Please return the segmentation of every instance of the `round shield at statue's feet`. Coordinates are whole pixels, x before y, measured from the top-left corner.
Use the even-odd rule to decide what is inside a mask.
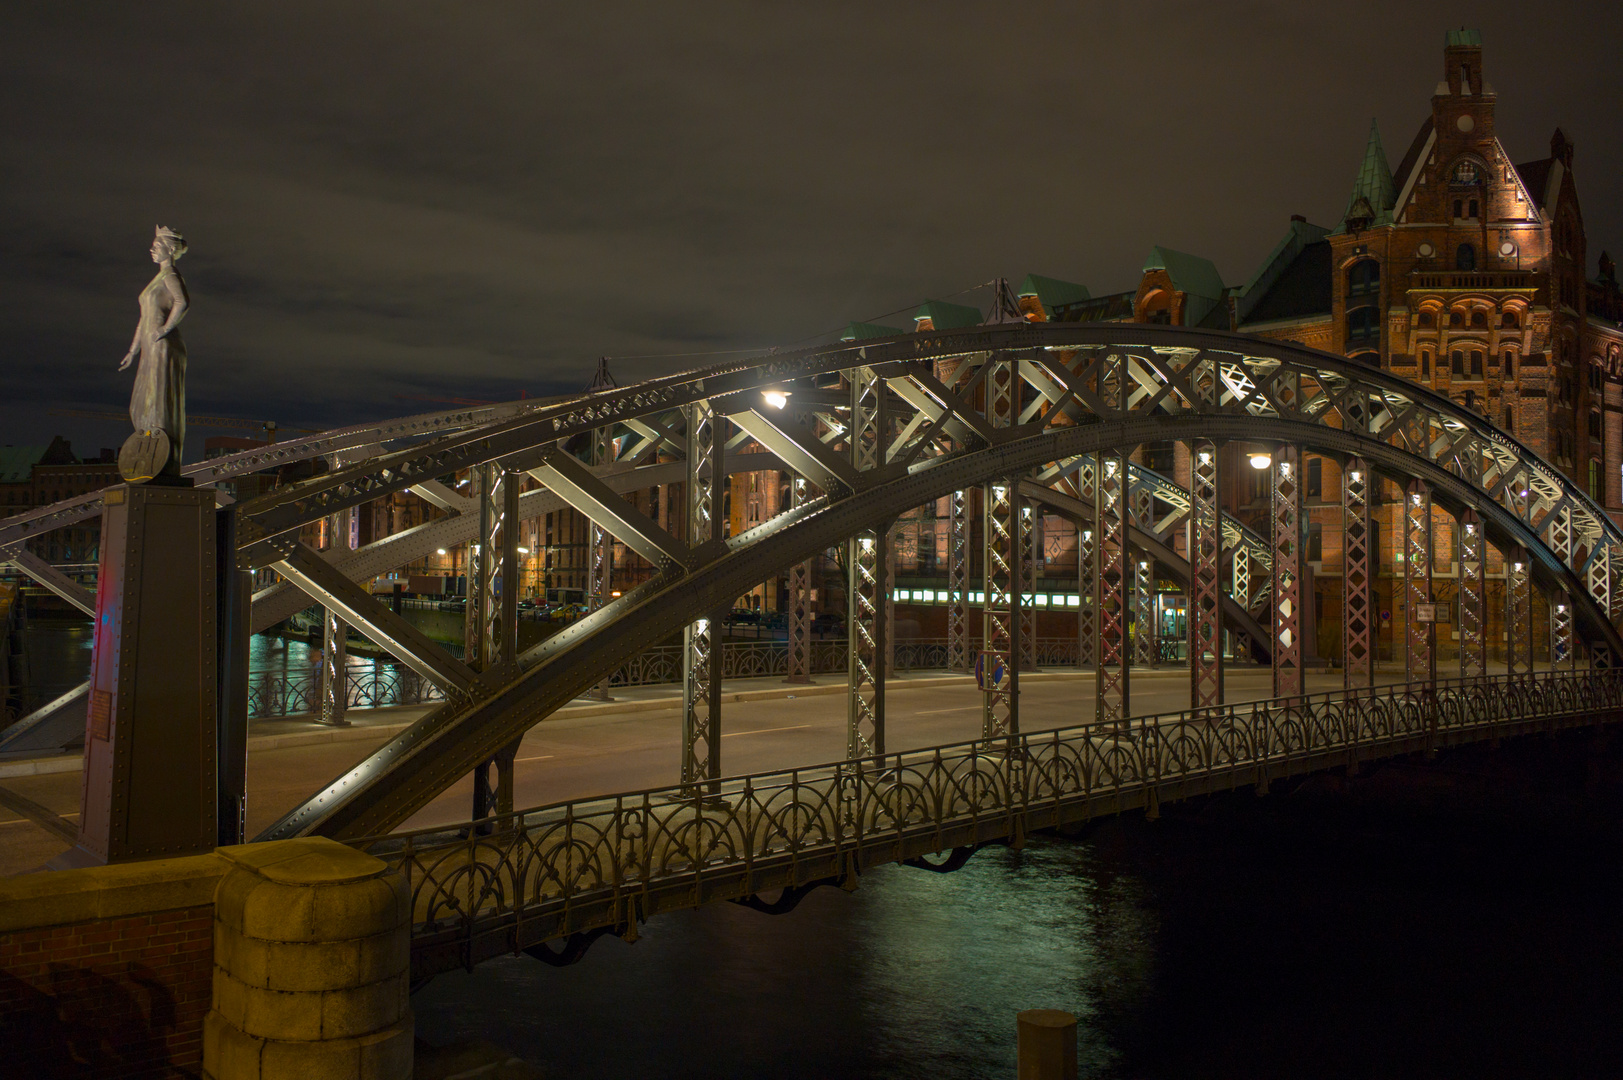
[[[132,483],[146,483],[160,476],[169,464],[172,453],[171,442],[166,432],[159,430],[136,431],[123,444],[118,457],[119,472],[125,481]]]

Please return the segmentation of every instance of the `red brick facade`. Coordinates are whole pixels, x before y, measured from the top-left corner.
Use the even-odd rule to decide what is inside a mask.
[[[213,906],[202,906],[0,933],[0,1076],[46,1080],[54,1078],[121,1078],[195,1076],[201,1072],[203,1018],[210,1008],[213,972]]]

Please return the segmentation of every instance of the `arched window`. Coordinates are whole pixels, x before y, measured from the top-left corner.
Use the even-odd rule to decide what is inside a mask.
[[[1483,352],[1479,350],[1472,350],[1470,354],[1470,376],[1474,378],[1481,378],[1483,373]]]
[[[1353,296],[1368,295],[1378,293],[1380,280],[1380,265],[1375,259],[1363,259],[1353,264],[1348,271],[1348,295]]]
[[[1456,349],[1450,353],[1450,361],[1452,374],[1457,377],[1463,377],[1465,373],[1464,360],[1464,350]]]
[[[1512,329],[1518,328],[1518,317],[1516,312],[1512,310],[1507,310],[1502,313],[1501,324],[1503,328]]]
[[[1371,306],[1365,306],[1350,310],[1347,314],[1347,337],[1349,342],[1363,342],[1379,338],[1379,317],[1378,308]]]
[[[1422,350],[1420,357],[1420,375],[1424,378],[1429,378],[1431,371],[1431,363],[1432,357],[1429,350]]]
[[[1456,270],[1469,272],[1476,270],[1476,253],[1473,245],[1466,243],[1459,245],[1456,251]]]

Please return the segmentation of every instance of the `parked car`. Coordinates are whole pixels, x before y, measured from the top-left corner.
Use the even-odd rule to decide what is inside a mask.
[[[761,620],[761,613],[753,609],[735,608],[730,613],[727,621],[737,624],[759,624]]]

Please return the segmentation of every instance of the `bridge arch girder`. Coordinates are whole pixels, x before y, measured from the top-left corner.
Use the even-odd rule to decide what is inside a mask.
[[[1441,504],[1475,508],[1495,543],[1516,542],[1534,553],[1535,573],[1542,585],[1569,591],[1586,626],[1623,656],[1623,641],[1565,565],[1521,519],[1441,466],[1373,436],[1290,419],[1190,413],[1075,425],[1016,435],[998,445],[951,454],[890,475],[839,499],[823,498],[765,523],[730,541],[727,553],[687,574],[669,573],[637,589],[527,653],[516,668],[489,672],[471,701],[450,702],[420,720],[261,835],[261,840],[316,833],[345,838],[391,830],[489,756],[620,666],[647,642],[661,639],[749,589],[770,571],[805,559],[865,529],[881,527],[899,506],[916,506],[958,490],[1015,475],[1065,457],[1160,439],[1201,437],[1221,441],[1276,441],[1338,456],[1357,454],[1391,478],[1418,478],[1431,484]]]

